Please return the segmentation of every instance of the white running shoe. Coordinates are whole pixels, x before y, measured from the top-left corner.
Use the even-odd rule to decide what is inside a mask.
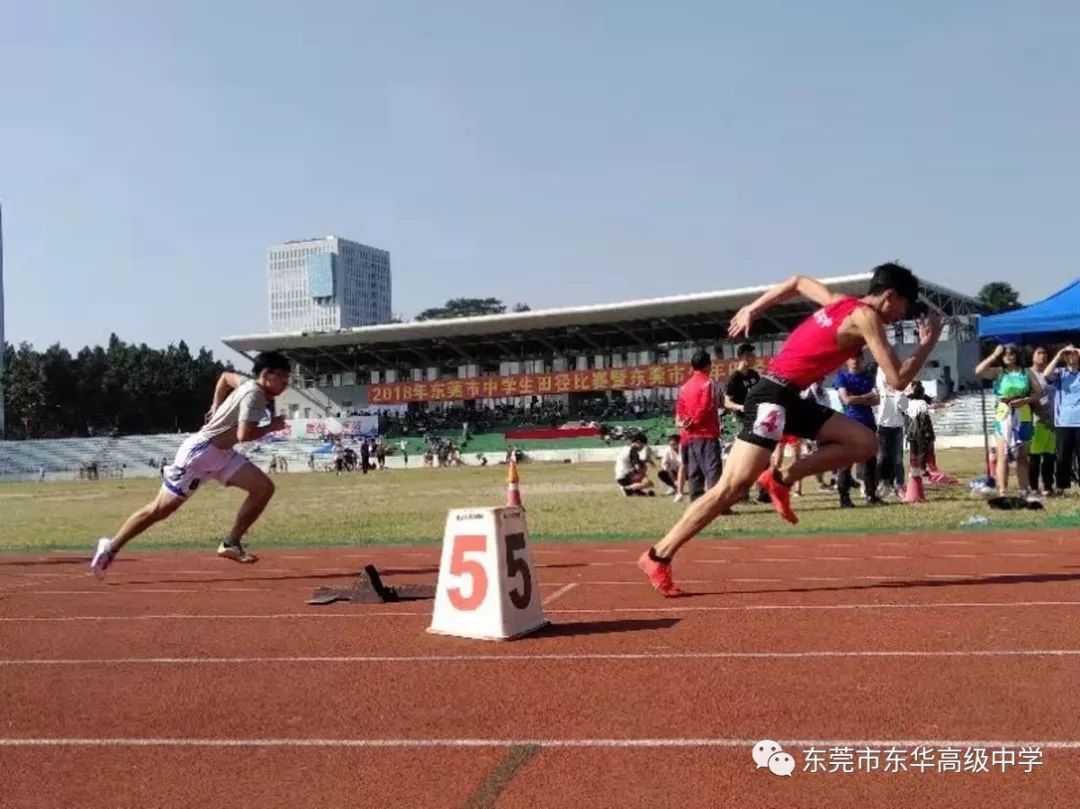
[[[684,499],[685,495],[681,492],[676,492],[673,498],[673,502],[680,502]]]
[[[235,543],[231,543],[224,541],[219,546],[217,553],[219,556],[241,563],[253,563],[257,561],[258,557],[247,552],[239,542]]]
[[[110,549],[111,539],[107,537],[102,537],[98,541],[95,553],[91,561],[90,570],[93,575],[100,579],[104,577],[106,571],[109,567],[114,559],[115,555]]]

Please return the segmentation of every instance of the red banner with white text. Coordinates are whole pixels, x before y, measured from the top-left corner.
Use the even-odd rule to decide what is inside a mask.
[[[689,377],[691,370],[689,363],[649,365],[607,369],[446,379],[432,381],[372,384],[368,388],[368,403],[372,405],[420,402],[510,398],[526,396],[669,387],[678,387]],[[738,360],[713,360],[712,377],[721,382],[726,381],[737,364]],[[768,358],[759,358],[758,367],[763,367]]]

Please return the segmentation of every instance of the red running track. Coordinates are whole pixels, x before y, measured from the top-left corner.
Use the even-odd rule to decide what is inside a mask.
[[[536,546],[533,553],[554,629],[514,643],[493,644],[427,635],[430,604],[308,606],[303,601],[315,586],[337,581],[372,560],[398,581],[433,581],[438,549],[300,549],[267,552],[259,565],[245,569],[193,553],[130,553],[105,585],[84,576],[85,559],[65,555],[0,557],[0,788],[4,806],[402,806],[414,807],[682,806],[803,807],[1070,806],[1080,785],[1080,692],[1074,687],[1080,673],[1080,541],[1066,531],[933,536],[696,542],[680,560],[679,574],[696,596],[671,602],[657,598],[638,578],[632,544]],[[877,746],[1042,744],[1040,764],[984,772],[804,772],[807,742]],[[761,736],[781,740],[800,765],[789,779],[755,768],[748,748]]]

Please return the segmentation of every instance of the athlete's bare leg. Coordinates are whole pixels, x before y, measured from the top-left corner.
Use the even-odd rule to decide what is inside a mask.
[[[752,484],[769,465],[772,451],[744,441],[737,439],[725,463],[720,481],[689,506],[681,518],[662,540],[654,546],[655,555],[668,559],[683,545],[699,533],[725,511],[745,496]]]
[[[227,486],[239,488],[247,492],[247,496],[239,508],[233,527],[228,536],[228,542],[239,543],[249,528],[259,517],[274,494],[275,485],[269,477],[253,464],[249,462],[240,468],[228,481]]]
[[[689,507],[678,522],[653,549],[657,557],[670,558],[687,542],[715,520],[721,513],[739,500],[757,479],[770,465],[773,451],[741,440],[736,440],[719,482]],[[837,415],[829,418],[817,437],[820,445],[817,451],[794,462],[783,475],[782,482],[789,486],[804,477],[839,468],[869,458],[877,452],[877,434],[853,420]]]
[[[155,524],[167,518],[173,513],[185,502],[185,498],[176,495],[162,488],[154,500],[136,511],[128,517],[110,543],[109,548],[112,553],[116,553],[129,541],[147,530]]]
[[[816,451],[799,459],[781,474],[781,482],[789,487],[803,478],[846,467],[873,457],[878,448],[876,433],[857,422],[837,414],[829,418],[818,434],[819,447]]]

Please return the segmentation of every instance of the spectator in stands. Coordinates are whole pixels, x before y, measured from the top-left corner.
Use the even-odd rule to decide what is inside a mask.
[[[1053,387],[1056,448],[1056,475],[1058,492],[1062,493],[1070,488],[1075,471],[1080,460],[1080,352],[1071,344],[1060,350],[1046,367],[1045,376]],[[1066,367],[1058,368],[1063,362]]]
[[[238,444],[255,441],[285,427],[285,418],[274,417],[266,427],[258,426],[271,409],[274,398],[288,387],[291,365],[288,359],[276,352],[264,352],[255,357],[252,380],[231,372],[224,372],[217,383],[205,426],[182,443],[172,464],[166,468],[162,488],[153,501],[131,515],[112,539],[100,538],[91,565],[91,571],[100,576],[104,574],[121,548],[129,541],[176,511],[197,489],[204,479],[214,479],[226,486],[238,487],[247,493],[229,533],[217,550],[218,556],[242,563],[256,562],[257,558],[246,551],[242,544],[243,536],[263,511],[274,493],[274,484],[266,474],[233,448]]]
[[[863,356],[861,352],[848,360],[846,370],[839,373],[836,378],[836,384],[845,416],[863,425],[872,431],[876,431],[873,407],[879,403],[879,397],[875,387],[874,377],[865,369]],[[870,505],[880,505],[884,502],[877,496],[877,456],[867,459],[863,477],[866,502]],[[853,508],[850,492],[855,485],[852,469],[849,467],[840,471],[838,483],[839,499],[841,508]]]
[[[998,345],[992,354],[977,365],[974,372],[984,379],[993,381],[998,403],[995,415],[995,432],[997,455],[996,475],[999,494],[1003,496],[1007,493],[1009,459],[1015,460],[1021,496],[1027,496],[1030,479],[1029,468],[1029,449],[1034,430],[1031,403],[1038,400],[1042,390],[1039,381],[1031,370],[1024,368],[1019,347],[1014,344]],[[1000,360],[1001,366],[994,365]]]
[[[1053,392],[1048,383],[1045,374],[1050,357],[1047,348],[1040,346],[1033,351],[1031,370],[1038,380],[1042,389],[1037,400],[1032,402],[1033,424],[1033,434],[1030,450],[1030,477],[1029,484],[1032,491],[1047,496],[1053,495],[1056,463],[1056,438],[1053,415]]]
[[[691,358],[692,375],[680,388],[676,404],[676,417],[683,426],[681,436],[687,447],[687,467],[686,478],[689,484],[690,500],[694,501],[719,481],[722,469],[720,435],[719,411],[724,405],[724,396],[719,387],[711,378],[711,358],[706,351],[697,351]]]
[[[642,433],[633,435],[628,445],[619,450],[615,460],[615,479],[625,496],[655,496],[653,484],[646,471],[648,452],[648,447],[646,439]]]
[[[682,494],[681,487],[683,480],[683,470],[682,455],[679,435],[671,435],[668,440],[667,446],[661,460],[661,466],[657,476],[671,490],[666,494],[678,497]]]

